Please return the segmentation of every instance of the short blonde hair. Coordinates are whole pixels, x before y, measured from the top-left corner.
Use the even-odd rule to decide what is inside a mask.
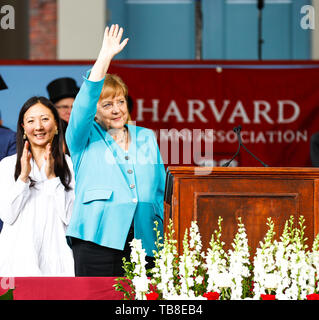
[[[113,98],[121,94],[123,94],[127,102],[128,98],[128,88],[126,84],[124,82],[118,75],[114,74],[106,74],[103,86],[99,100],[101,100],[111,96]]]
[[[100,96],[99,100],[102,100],[106,98],[111,96],[113,98],[121,94],[123,94],[126,100],[128,111],[128,118],[127,123],[131,121],[130,110],[129,111],[128,100],[128,88],[126,84],[124,82],[118,75],[114,74],[106,74],[102,90]]]

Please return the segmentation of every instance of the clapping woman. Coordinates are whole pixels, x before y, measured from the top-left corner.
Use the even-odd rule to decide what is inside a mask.
[[[0,276],[74,276],[74,263],[72,251],[67,243],[65,232],[71,217],[74,198],[74,185],[72,164],[70,158],[63,153],[63,135],[60,118],[53,104],[47,99],[43,97],[32,97],[21,107],[17,125],[17,154],[4,158],[0,163],[0,217],[4,224],[0,237]]]

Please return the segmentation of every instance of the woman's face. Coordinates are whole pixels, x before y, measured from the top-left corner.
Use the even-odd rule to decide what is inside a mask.
[[[127,122],[129,114],[126,100],[123,94],[121,94],[114,97],[110,96],[100,100],[97,105],[97,110],[95,120],[107,130],[112,129],[122,129]]]
[[[57,130],[57,124],[55,120],[54,116],[51,110],[39,102],[28,109],[24,114],[22,127],[23,127],[26,135],[31,146],[45,147],[48,143],[52,143],[52,141]]]

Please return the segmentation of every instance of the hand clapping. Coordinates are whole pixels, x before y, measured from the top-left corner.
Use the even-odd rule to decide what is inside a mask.
[[[54,159],[52,155],[51,149],[51,145],[49,142],[46,146],[46,148],[44,156],[45,162],[46,160],[45,172],[48,179],[52,179],[56,177],[54,170]]]
[[[20,179],[25,182],[27,182],[28,178],[31,171],[31,167],[30,160],[32,157],[32,155],[30,151],[29,150],[29,142],[27,141],[25,141],[23,150],[22,155],[20,160],[21,168]]]

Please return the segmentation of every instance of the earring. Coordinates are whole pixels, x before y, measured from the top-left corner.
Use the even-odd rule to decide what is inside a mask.
[[[25,141],[27,138],[26,134],[25,133],[24,131],[23,138]]]
[[[55,134],[56,135],[58,135],[58,129],[56,129]]]

